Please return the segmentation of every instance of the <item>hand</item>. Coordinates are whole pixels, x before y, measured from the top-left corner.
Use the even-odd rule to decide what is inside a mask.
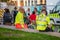
[[[49,24],[48,27],[51,28],[52,26],[52,24]]]

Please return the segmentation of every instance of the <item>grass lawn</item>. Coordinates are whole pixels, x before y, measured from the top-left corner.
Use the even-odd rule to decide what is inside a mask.
[[[54,36],[50,36],[45,34],[35,33],[23,32],[25,31],[13,30],[4,28],[0,28],[0,40],[60,40],[60,38]]]

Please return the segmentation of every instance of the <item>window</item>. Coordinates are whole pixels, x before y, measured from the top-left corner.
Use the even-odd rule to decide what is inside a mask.
[[[57,11],[60,10],[60,2],[58,2],[56,6],[56,9]]]
[[[58,5],[56,9],[57,11],[60,10],[60,5]]]
[[[37,5],[37,0],[35,0],[35,5]]]
[[[42,4],[42,0],[40,0],[40,4]]]
[[[27,6],[27,1],[25,1],[25,6]]]
[[[30,6],[30,0],[28,0],[28,6]]]
[[[6,2],[10,0],[8,0],[1,0],[1,2]]]
[[[24,6],[23,0],[20,0],[20,6]]]
[[[20,2],[23,2],[23,0],[20,0]]]
[[[42,4],[46,4],[46,0],[42,0]]]
[[[32,2],[32,7],[33,5],[33,0]]]

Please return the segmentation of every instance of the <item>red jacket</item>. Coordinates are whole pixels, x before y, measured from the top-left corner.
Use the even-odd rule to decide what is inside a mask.
[[[32,16],[31,14],[29,18],[32,22],[33,19],[35,22],[36,18],[36,14],[32,14]]]

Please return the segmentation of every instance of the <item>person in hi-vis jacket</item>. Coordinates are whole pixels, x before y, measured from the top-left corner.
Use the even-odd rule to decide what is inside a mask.
[[[22,29],[23,28],[27,28],[27,26],[24,22],[24,9],[21,7],[20,7],[18,12],[16,16],[15,23],[16,28]]]
[[[46,11],[44,10],[42,10],[40,16],[39,14],[36,18],[37,30],[41,31],[45,31],[46,29],[48,32],[51,28],[50,23],[50,19],[47,15],[46,17]],[[48,30],[47,28],[48,26]]]

